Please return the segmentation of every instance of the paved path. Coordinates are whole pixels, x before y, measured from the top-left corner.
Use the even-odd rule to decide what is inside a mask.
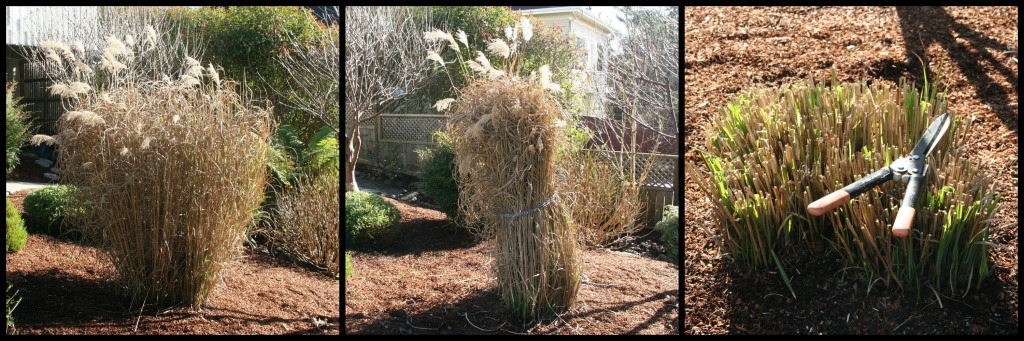
[[[6,182],[6,195],[10,195],[11,193],[26,189],[34,189],[46,187],[55,186],[55,184],[38,183],[22,182],[10,181],[12,182]]]
[[[378,194],[387,194],[391,196],[399,196],[403,194],[403,189],[394,187],[366,177],[360,172],[356,172],[356,182],[360,191],[368,192]]]

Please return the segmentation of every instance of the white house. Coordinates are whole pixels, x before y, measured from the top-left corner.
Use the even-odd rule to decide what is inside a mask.
[[[609,41],[612,31],[610,27],[599,19],[597,15],[583,7],[573,6],[512,6],[511,10],[520,11],[525,15],[532,15],[548,25],[560,25],[565,33],[575,36],[577,41],[587,51],[584,55],[586,68],[589,80],[585,89],[587,109],[583,115],[598,117],[606,117],[609,110],[601,99],[605,86],[605,73],[609,50]]]

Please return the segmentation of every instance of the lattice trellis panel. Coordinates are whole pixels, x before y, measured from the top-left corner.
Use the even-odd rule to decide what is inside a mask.
[[[351,129],[353,121],[353,115],[349,114],[346,113],[345,117],[345,121],[346,133]],[[373,124],[372,120],[370,121],[364,122],[360,127],[361,129],[372,128],[373,128]]]
[[[649,162],[655,162],[644,184],[645,186],[671,189],[673,185],[673,168],[675,161],[678,156],[670,155],[660,155],[638,154],[637,157],[636,171],[640,173]],[[609,157],[617,157],[619,152],[606,152],[603,153]]]
[[[673,170],[675,159],[671,156],[664,156],[660,155],[656,156],[652,155],[643,155],[642,157],[638,156],[637,168],[641,170],[646,166],[648,162],[655,162],[645,183],[646,186],[667,188],[671,188],[673,184]]]
[[[410,116],[397,116],[381,115],[381,136],[382,140],[400,141],[419,141],[428,142],[432,141],[432,134],[436,131],[442,128],[444,118],[427,116],[426,117]]]

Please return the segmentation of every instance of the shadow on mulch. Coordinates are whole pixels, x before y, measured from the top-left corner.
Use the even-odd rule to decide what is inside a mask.
[[[132,313],[127,305],[122,292],[111,279],[101,280],[90,279],[72,275],[57,269],[51,269],[41,272],[7,272],[7,278],[19,292],[19,296],[22,300],[18,306],[41,307],[48,307],[48,309],[16,309],[17,322],[31,324],[33,328],[71,328],[89,326],[96,326],[97,322],[111,326],[128,327],[127,323],[118,323],[114,321],[125,321],[124,317]],[[84,310],[78,307],[89,307]],[[26,286],[33,283],[38,285]]]
[[[470,248],[480,243],[472,234],[448,221],[444,215],[437,211],[435,215],[425,215],[413,214],[409,211],[405,211],[396,225],[397,231],[392,243],[384,247],[372,248],[346,245],[346,250],[356,250],[370,253],[394,256],[414,255],[419,256],[426,252],[445,251]],[[384,200],[401,202],[403,204],[428,209],[413,202],[389,198]]]
[[[511,329],[505,321],[513,318],[509,311],[503,305],[494,303],[502,301],[496,287],[491,287],[485,290],[479,290],[459,300],[433,307],[422,312],[410,314],[406,309],[389,309],[384,317],[370,323],[365,324],[366,328],[356,329],[349,334],[413,334],[433,331],[440,334],[507,334],[507,332],[500,332],[500,328]],[[366,318],[362,313],[346,314],[346,319],[361,319]],[[467,320],[480,328],[474,328],[463,322]]]

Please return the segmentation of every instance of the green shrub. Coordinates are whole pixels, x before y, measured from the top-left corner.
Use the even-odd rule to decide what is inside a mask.
[[[15,335],[16,331],[12,314],[13,312],[21,302],[21,298],[14,298],[18,294],[18,290],[11,294],[12,285],[8,282],[8,287],[6,293],[6,322],[7,320],[6,333],[8,335]]]
[[[350,260],[350,254],[346,253],[345,256],[345,277],[347,278],[351,276],[353,272],[353,269]]]
[[[331,127],[324,126],[311,137],[307,143],[302,142],[294,126],[286,124],[278,127],[274,137],[269,160],[270,170],[279,184],[288,184],[300,177],[306,176],[337,175],[340,179],[340,147],[335,133]]]
[[[400,219],[400,212],[391,204],[378,195],[366,192],[351,191],[345,193],[345,219],[346,245],[361,247],[379,247],[387,245],[395,234],[394,224]]]
[[[19,251],[25,246],[27,239],[27,233],[24,222],[9,198],[6,198],[6,248],[7,252],[15,252]]]
[[[10,173],[16,166],[19,162],[18,150],[27,142],[29,131],[28,117],[24,111],[23,106],[19,103],[20,99],[12,96],[15,88],[15,83],[9,83],[6,90],[6,154],[6,173]]]
[[[56,186],[48,187],[34,191],[25,197],[23,204],[26,215],[25,219],[29,228],[37,232],[58,235],[63,232],[65,218],[70,214],[73,214],[84,211],[82,208],[76,208],[76,204],[71,197],[75,188],[61,184]]]
[[[437,131],[433,135],[438,144],[434,147],[417,151],[419,157],[420,167],[419,175],[420,181],[418,185],[423,194],[430,198],[433,203],[454,222],[459,226],[463,226],[465,222],[459,213],[458,201],[459,197],[459,189],[455,177],[457,173],[454,150],[452,144],[452,136],[442,131]]]
[[[978,171],[960,146],[969,144],[969,128],[974,119],[954,114],[943,144],[939,144],[926,161],[930,164],[917,206],[910,237],[899,239],[892,236],[891,227],[908,185],[891,181],[863,194],[820,217],[808,215],[806,207],[814,201],[892,163],[897,158],[908,155],[932,120],[948,111],[945,95],[932,81],[919,90],[901,82],[897,87],[880,83],[839,83],[833,78],[831,86],[813,82],[744,92],[728,103],[710,120],[706,145],[698,148],[710,173],[693,164],[686,168],[710,201],[722,247],[739,263],[762,269],[782,269],[778,257],[800,244],[820,253],[830,248],[850,267],[862,269],[854,274],[866,281],[880,280],[879,284],[920,291],[926,287],[960,295],[991,274],[988,262],[988,232],[1000,198],[992,188],[991,178]]]
[[[679,221],[678,220],[678,206],[666,205],[664,212],[663,219],[656,224],[656,229],[662,233],[662,239],[665,243],[667,254],[670,258],[678,262]]]
[[[294,35],[300,40],[299,44],[317,44],[318,35],[312,29],[323,26],[315,23],[315,17],[306,9],[300,6],[239,6],[226,9],[219,7],[207,7],[196,9],[172,9],[167,12],[171,21],[197,28],[209,43],[204,55],[195,57],[224,67],[220,76],[244,82],[244,86],[252,89],[257,98],[270,98],[276,109],[274,113],[276,122],[289,124],[296,127],[296,131],[305,141],[324,123],[283,105],[285,100],[281,98],[270,89],[288,87],[291,77],[275,58],[283,50],[289,47],[287,36]]]

